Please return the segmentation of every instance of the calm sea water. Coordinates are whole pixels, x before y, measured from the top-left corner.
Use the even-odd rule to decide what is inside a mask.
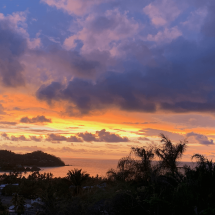
[[[45,173],[51,172],[54,176],[55,177],[65,177],[69,169],[70,170],[71,170],[75,168],[80,169],[82,169],[82,171],[86,171],[88,173],[92,176],[96,176],[97,174],[100,176],[106,176],[106,172],[111,168],[114,168],[114,170],[117,166],[118,160],[109,160],[93,159],[73,158],[65,158],[67,159],[62,159],[65,163],[66,164],[72,165],[73,166],[55,167],[41,167],[41,169],[40,173],[42,173],[47,172]]]
[[[55,167],[41,167],[41,169],[40,173],[51,173],[55,176],[53,177],[64,177],[66,176],[68,171],[74,169],[74,168],[81,169],[83,170],[81,171],[85,171],[92,176],[96,176],[97,174],[102,177],[106,176],[106,172],[111,168],[116,169],[118,161],[119,160],[110,160],[94,159],[74,158],[67,158],[65,159],[61,159],[66,163],[64,164],[69,165],[71,166]],[[191,162],[180,162],[179,161],[178,166],[184,166],[185,164],[191,167],[195,167],[195,163]],[[26,175],[27,176],[29,175],[29,171]],[[1,172],[0,174],[2,174],[5,172]]]
[[[70,170],[71,170],[75,168],[80,169],[82,169],[82,171],[86,171],[88,173],[92,176],[96,176],[97,174],[100,176],[106,176],[106,172],[110,169],[112,168],[116,169],[118,161],[119,160],[109,160],[93,159],[73,158],[70,158],[66,159],[62,159],[65,163],[66,164],[72,165],[73,166],[55,167],[51,167],[41,168],[40,174],[41,173],[47,172],[46,173],[50,172],[53,173],[54,177],[65,177],[69,169]],[[195,167],[195,163],[191,162],[180,162],[179,161],[178,166],[184,166],[185,164],[191,167]]]

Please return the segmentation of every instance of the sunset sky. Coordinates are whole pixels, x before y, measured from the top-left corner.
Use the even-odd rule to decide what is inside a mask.
[[[201,153],[212,159],[215,155],[215,1],[211,0],[113,0],[1,0],[0,5],[0,139],[0,148],[22,153],[40,150],[53,154],[62,158],[90,158],[117,159],[128,154],[132,146],[142,146],[159,143],[159,134],[163,133],[176,143],[186,138],[189,143],[183,160],[189,161],[193,153]]]

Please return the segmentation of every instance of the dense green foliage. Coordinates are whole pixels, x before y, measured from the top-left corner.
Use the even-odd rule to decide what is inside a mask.
[[[41,151],[35,151],[31,153],[23,154],[16,154],[13,152],[6,150],[0,150],[0,164],[1,170],[9,170],[20,169],[21,171],[22,166],[36,166],[45,167],[60,166],[64,166],[65,164],[61,159],[53,155],[48,154]]]
[[[1,183],[18,183],[20,186],[8,186],[3,189],[2,194],[15,193],[25,198],[36,198],[40,197],[42,203],[38,208],[41,215],[131,215],[129,214],[141,215],[215,215],[215,206],[214,202],[215,196],[215,164],[203,156],[196,153],[191,159],[196,159],[196,165],[194,169],[184,165],[183,169],[177,167],[177,163],[186,149],[186,140],[175,145],[165,136],[161,134],[161,145],[157,146],[152,146],[131,149],[131,153],[126,157],[119,160],[117,169],[108,171],[106,178],[95,177],[91,177],[80,169],[70,170],[65,178],[53,178],[53,174],[39,174],[39,172],[35,172],[31,174],[26,178],[18,173],[5,174],[0,177]],[[21,203],[19,208],[22,209],[22,204],[24,200],[16,201]],[[152,161],[158,158],[159,162]]]

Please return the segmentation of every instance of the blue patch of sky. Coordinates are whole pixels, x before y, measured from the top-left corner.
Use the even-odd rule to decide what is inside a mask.
[[[48,5],[41,3],[37,0],[10,0],[8,1],[1,1],[0,4],[1,12],[5,15],[11,14],[15,12],[23,12],[27,11],[27,18],[26,22],[28,26],[27,31],[31,38],[35,38],[36,34],[40,32],[40,37],[43,44],[45,41],[45,46],[48,46],[54,42],[58,42],[62,44],[64,42],[65,38],[70,37],[71,33],[69,29],[72,23],[75,19],[71,16],[64,12],[53,7],[49,7]]]

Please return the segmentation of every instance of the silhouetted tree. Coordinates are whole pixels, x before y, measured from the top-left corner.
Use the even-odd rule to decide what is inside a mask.
[[[117,180],[125,181],[136,180],[142,180],[146,181],[150,180],[151,175],[153,170],[152,169],[152,163],[151,163],[154,157],[153,149],[152,145],[147,147],[132,147],[129,156],[120,159],[117,166],[117,170],[111,169],[107,172],[107,174],[109,178],[113,178]],[[131,158],[134,154],[135,158]]]
[[[152,161],[154,158],[154,148],[153,146],[149,146],[147,147],[133,147],[132,146],[130,155],[131,154],[133,153],[136,157],[140,159],[141,160],[136,160],[135,164],[136,170],[136,177],[139,178],[143,179],[147,181],[151,179],[150,178],[152,174],[153,169],[152,166]]]
[[[85,181],[89,178],[89,174],[85,173],[87,172],[82,172],[82,169],[75,169],[73,170],[69,170],[67,174],[67,178],[72,184],[73,185],[75,186],[75,193],[78,194],[83,183]]]
[[[181,142],[177,144],[173,144],[168,138],[168,137],[163,134],[160,134],[161,138],[161,143],[164,143],[155,149],[155,153],[161,161],[160,164],[160,166],[164,169],[170,170],[170,171],[173,176],[175,172],[176,173],[178,174],[177,167],[177,162],[182,156],[185,151],[187,146],[187,142],[186,140],[182,141],[179,141]]]

